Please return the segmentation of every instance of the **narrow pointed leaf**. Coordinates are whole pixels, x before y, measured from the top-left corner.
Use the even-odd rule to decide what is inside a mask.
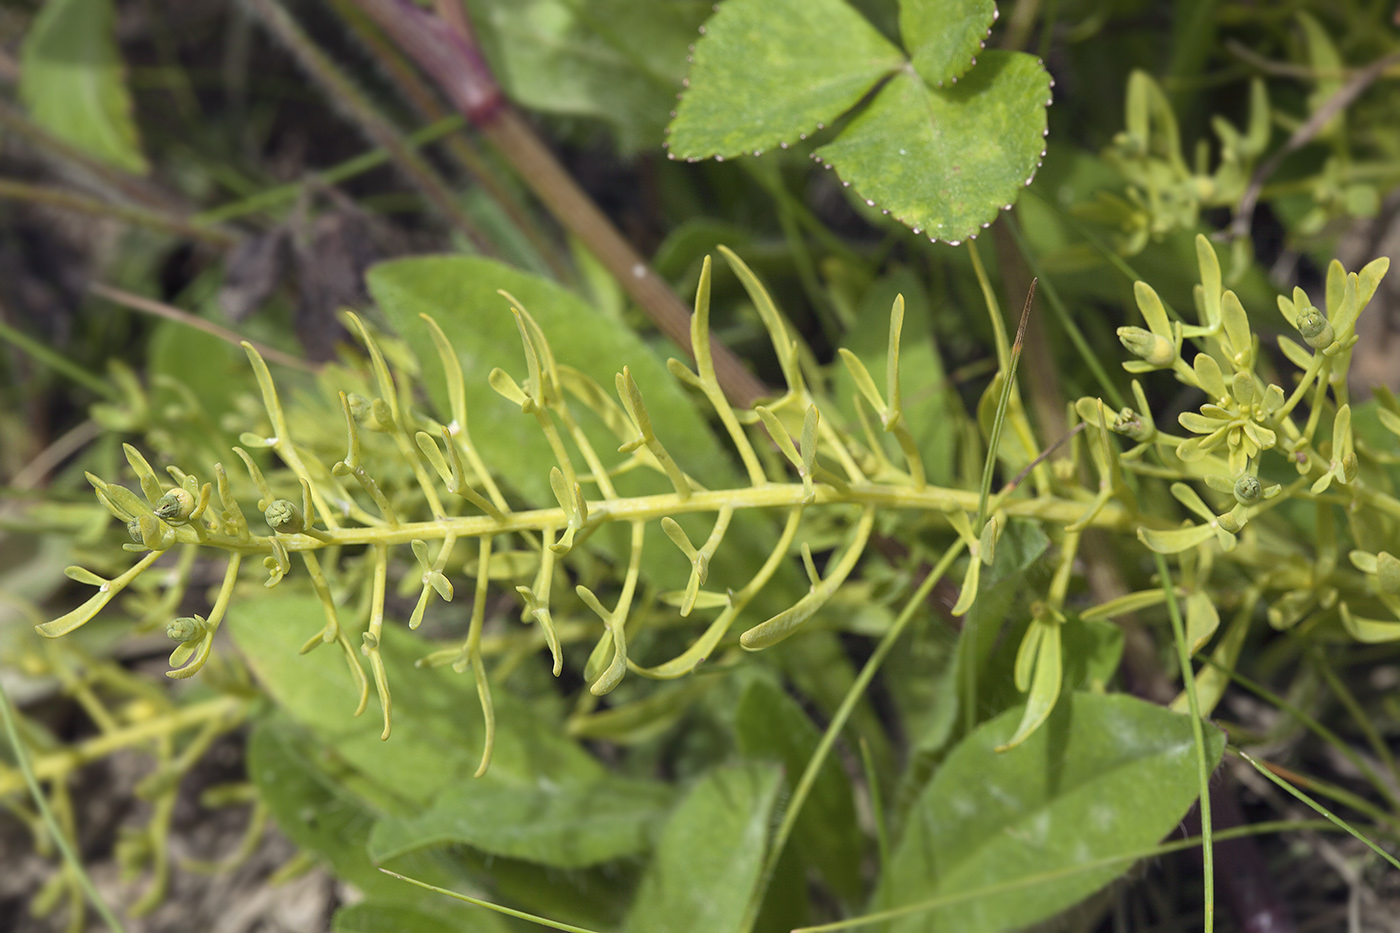
[[[1343,624],[1347,632],[1358,641],[1366,643],[1382,643],[1400,641],[1400,621],[1389,621],[1366,618],[1352,614],[1346,603],[1342,603],[1340,608]]]
[[[1138,537],[1152,550],[1164,554],[1174,554],[1202,544],[1215,536],[1215,530],[1208,525],[1203,524],[1176,529],[1162,530],[1139,528]]]
[[[1040,627],[1044,630],[1036,649],[1034,673],[1021,720],[1014,734],[1004,744],[997,746],[996,751],[1005,752],[1023,744],[1042,726],[1053,710],[1059,697],[1063,676],[1061,631],[1058,623],[1032,622],[1032,627]]]

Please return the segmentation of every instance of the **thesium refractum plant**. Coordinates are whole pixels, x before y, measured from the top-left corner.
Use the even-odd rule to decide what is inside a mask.
[[[949,541],[921,594],[966,551],[960,595],[951,613],[970,619],[960,660],[966,710],[1003,684],[989,679],[988,637],[1007,631],[1005,620],[976,614],[994,595],[1001,550],[1051,555],[1048,584],[1023,615],[1011,678],[1027,704],[991,747],[1001,756],[1032,739],[1065,700],[1066,685],[1101,690],[1123,647],[1108,619],[1164,602],[1184,602],[1183,659],[1211,642],[1221,619],[1207,582],[1227,573],[1246,597],[1193,685],[1201,715],[1213,710],[1243,645],[1259,598],[1270,600],[1269,622],[1376,642],[1400,639],[1400,572],[1386,530],[1400,508],[1381,470],[1393,458],[1380,438],[1358,438],[1344,381],[1356,323],[1387,267],[1383,259],[1354,274],[1332,266],[1322,310],[1299,289],[1278,308],[1303,341],[1279,337],[1280,350],[1301,372],[1285,392],[1240,300],[1223,286],[1214,248],[1197,238],[1201,277],[1193,323],[1171,312],[1145,282],[1135,289],[1145,327],[1121,327],[1130,373],[1166,372],[1205,396],[1197,409],[1178,416],[1182,434],[1156,424],[1141,384],[1134,382],[1135,407],[1115,412],[1095,398],[1073,406],[1081,425],[1064,459],[1048,460],[1022,408],[1014,375],[1023,333],[1003,344],[1003,368],[979,408],[988,445],[981,487],[932,484],[906,414],[901,356],[902,298],[891,310],[882,385],[859,355],[841,353],[856,420],[843,419],[832,397],[833,373],[816,365],[748,266],[725,250],[769,333],[785,383],[782,394],[744,411],[726,401],[708,356],[711,269],[704,264],[691,325],[696,369],[671,359],[669,372],[709,405],[744,474],[697,471],[674,449],[677,400],[646,381],[657,369],[646,357],[623,362],[610,392],[568,359],[522,302],[503,292],[524,358],[517,374],[494,368],[485,381],[531,431],[545,460],[534,477],[496,475],[478,442],[463,357],[446,328],[407,297],[416,279],[457,273],[445,260],[409,260],[377,270],[370,281],[408,345],[432,349],[433,368],[353,314],[349,319],[367,355],[367,371],[343,370],[333,402],[288,407],[260,354],[245,343],[265,409],[235,447],[238,475],[216,462],[203,479],[190,465],[167,465],[168,481],[130,444],[125,455],[142,493],[89,474],[100,502],[127,527],[137,562],[111,579],[74,566],[68,574],[99,589],[84,605],[37,628],[53,638],[80,628],[168,552],[223,551],[227,562],[209,612],[169,621],[171,677],[191,677],[204,667],[249,566],[260,562],[269,588],[304,575],[322,610],[321,629],[299,634],[303,653],[320,648],[341,653],[359,702],[342,716],[366,710],[373,684],[388,741],[394,721],[385,628],[418,628],[436,601],[466,601],[464,636],[419,653],[416,666],[471,671],[484,723],[476,775],[486,774],[494,753],[495,704],[483,646],[491,594],[508,592],[559,676],[570,642],[593,642],[583,674],[592,697],[606,696],[630,676],[667,681],[734,664],[744,652],[770,648],[817,623],[881,534]],[[1073,596],[1078,544],[1088,529],[1105,529],[1175,559],[1171,583],[1089,606]],[[1253,534],[1280,508],[1317,513],[1316,557],[1283,554]],[[806,591],[784,606],[764,599],[797,562],[806,570]],[[691,629],[681,650],[658,658],[650,631]],[[736,530],[762,559],[723,564]],[[391,586],[414,595],[412,611],[400,618],[388,609]],[[571,728],[587,736],[589,718],[619,716],[627,707],[593,715],[581,708]],[[1400,434],[1400,406],[1388,399],[1379,424]],[[1198,735],[1203,778],[1219,750]],[[1350,528],[1353,543],[1344,563],[1338,517]],[[1196,519],[1183,522],[1163,488]],[[1098,481],[1081,484],[1081,459]],[[994,464],[1007,479],[992,490]]]

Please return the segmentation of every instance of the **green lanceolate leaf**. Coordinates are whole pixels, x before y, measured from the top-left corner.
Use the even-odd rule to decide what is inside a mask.
[[[673,801],[670,789],[662,783],[609,777],[601,781],[501,786],[465,781],[448,788],[429,808],[409,818],[381,820],[370,838],[370,854],[379,861],[421,848],[451,844],[464,844],[489,855],[503,856],[560,868],[580,868],[648,850],[654,831]]]
[[[40,10],[21,48],[20,96],[34,121],[94,158],[133,173],[145,173],[148,168],[132,117],[132,106],[114,36],[115,14],[112,0],[49,0]]]
[[[1028,695],[1022,718],[1013,736],[995,750],[1003,752],[1022,744],[1043,724],[1052,711],[1060,694],[1063,671],[1061,634],[1059,622],[1033,621],[1028,629],[1016,662],[1018,686],[1022,680],[1023,663],[1028,670],[1026,678]],[[1023,656],[1029,656],[1033,653],[1033,662],[1029,657],[1023,662]]]
[[[771,815],[781,779],[781,770],[770,765],[750,764],[716,770],[697,784],[668,821],[654,857],[643,879],[625,928],[628,933],[712,933],[737,929],[757,882],[765,852]]]
[[[280,718],[261,723],[254,731],[248,746],[248,773],[279,828],[298,846],[331,866],[335,875],[383,905],[407,907],[436,923],[423,929],[447,931],[467,928],[495,933],[507,929],[499,918],[403,883],[379,872],[367,853],[366,844],[374,819],[380,814],[376,807],[350,791],[343,781],[334,779],[319,765],[314,743],[307,734]],[[434,853],[410,857],[395,863],[394,868],[437,885],[460,886],[468,880],[460,866]],[[417,926],[394,926],[394,930],[417,930]]]
[[[976,62],[975,57],[982,48],[998,13],[994,0],[900,0],[899,26],[903,43],[910,53],[915,70],[930,84],[939,86],[962,77]]]
[[[1036,58],[1022,53],[994,51],[983,54],[978,66],[952,87],[934,90],[910,74],[896,74],[834,142],[818,149],[814,156],[831,164],[861,195],[916,231],[937,240],[960,241],[994,221],[998,210],[1009,206],[1037,171],[1044,149],[1047,107],[1050,99],[1050,78]]]
[[[849,902],[854,902],[862,893],[860,870],[863,846],[856,818],[851,785],[848,777],[834,758],[828,758],[811,790],[809,798],[794,828],[793,846],[808,863],[820,870],[833,889]],[[774,759],[783,766],[789,791],[793,790],[821,740],[818,731],[798,703],[772,681],[756,679],[745,688],[735,712],[735,728],[740,750],[747,758]]]
[[[843,0],[726,0],[705,25],[705,35],[696,43],[688,85],[669,128],[672,157],[692,159],[755,153],[797,140],[833,121],[859,101],[879,79],[903,65],[904,55]]]
[[[1194,746],[1189,718],[1125,695],[1074,694],[1062,701],[1046,723],[1021,745],[1002,754],[993,750],[1011,736],[1023,710],[1010,710],[975,731],[951,752],[910,813],[906,831],[878,888],[877,909],[894,908],[1008,883],[1144,849],[1169,833],[1196,797]],[[1127,861],[1017,889],[906,915],[889,923],[891,933],[956,930],[960,933],[995,933],[1032,924],[1084,898],[1130,867]],[[1211,729],[1206,736],[1210,761],[1217,762],[1223,749],[1223,734]]]
[[[1215,536],[1215,530],[1208,525],[1194,525],[1181,528],[1164,530],[1140,528],[1138,532],[1139,538],[1153,551],[1166,554],[1177,553],[1204,543]]]

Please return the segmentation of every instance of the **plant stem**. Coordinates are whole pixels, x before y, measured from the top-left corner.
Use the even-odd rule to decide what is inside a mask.
[[[287,49],[337,106],[344,108],[364,133],[386,151],[412,184],[419,189],[429,207],[441,213],[451,226],[470,240],[478,251],[489,256],[497,254],[494,246],[459,205],[455,194],[428,161],[412,147],[402,133],[380,114],[368,98],[346,73],[340,70],[310,38],[277,0],[244,0],[277,40]]]
[[[837,738],[875,674],[919,609],[925,605],[926,598],[963,550],[964,543],[959,539],[952,544],[907,600],[900,614],[883,637],[852,684],[832,718],[792,794],[765,858],[762,874],[748,905],[744,920],[739,927],[740,933],[750,933],[757,918],[766,892],[803,807]]]
[[[803,483],[767,483],[754,487],[692,491],[686,496],[670,493],[589,502],[587,528],[612,521],[656,521],[663,517],[694,513],[718,513],[721,509],[784,508],[838,504],[855,504],[895,510],[923,511],[936,518],[939,513],[956,510],[975,513],[979,498],[976,492],[931,486],[916,490],[913,486],[854,483],[842,491],[821,483],[815,486],[815,498],[808,503]],[[485,515],[448,517],[440,520],[330,529],[322,539],[305,535],[284,535],[285,546],[291,552],[314,550],[326,547],[374,544],[403,545],[414,539],[440,540],[450,534],[461,538],[565,527],[569,516],[560,508],[511,511],[500,519]],[[1080,501],[1050,497],[1032,498],[1003,498],[1000,493],[989,501],[988,510],[1011,516],[1070,524],[1082,518],[1084,506]],[[1123,532],[1135,530],[1142,522],[1142,517],[1128,511],[1119,502],[1109,501],[1090,524]],[[210,533],[204,543],[242,553],[271,553],[267,540]],[[176,528],[177,542],[194,543],[192,529]]]
[[[538,222],[499,175],[497,167],[478,150],[462,128],[466,124],[463,120],[444,140],[446,150],[480,188],[491,198],[544,262],[557,280],[568,281],[572,273],[559,257],[557,248],[548,238]],[[331,5],[382,66],[401,94],[424,120],[436,122],[450,116],[437,98],[367,17],[351,0],[330,0]],[[448,9],[457,9],[460,15],[460,7],[448,4]]]
[[[194,220],[151,209],[124,205],[89,197],[58,187],[29,184],[12,179],[0,178],[0,198],[28,202],[116,220],[133,225],[176,234],[223,248],[231,247],[237,241],[237,237],[226,231],[211,227]]]
[[[38,782],[37,777],[17,728],[14,713],[7,694],[0,682],[0,714],[3,718],[6,732],[22,776],[23,785],[27,787],[46,827],[81,889],[108,928],[116,933],[124,933],[124,927],[99,895],[66,834],[59,825]],[[0,786],[0,798],[8,792]],[[4,781],[0,775],[0,784]]]
[[[448,24],[401,0],[355,0],[439,86],[452,104],[492,142],[558,221],[589,249],[666,336],[695,356],[689,342],[689,310],[582,190],[516,110],[506,101],[472,36],[459,34]],[[738,407],[747,408],[756,400],[773,394],[734,354],[712,337],[711,348],[718,377],[727,397]]]
[[[123,307],[192,327],[237,347],[244,343],[244,338],[235,333],[209,321],[164,303],[97,282],[89,285],[89,290],[96,295]],[[318,369],[300,358],[260,343],[249,341],[267,359],[289,367],[314,373]]]
[[[9,104],[0,99],[0,128],[21,137],[44,154],[56,156],[64,162],[76,168],[102,186],[130,201],[156,211],[177,215],[186,214],[186,208],[174,198],[140,178],[95,159],[78,147],[58,137],[34,123]]]
[[[60,779],[79,767],[107,756],[118,750],[134,746],[150,740],[178,733],[209,721],[222,719],[231,723],[241,718],[250,704],[244,699],[226,696],[185,707],[117,730],[98,735],[57,752],[41,756],[32,765],[32,775],[39,780]],[[25,787],[27,780],[8,771],[0,774],[0,798]]]
[[[1195,686],[1195,681],[1183,623],[1169,569],[1164,555],[1157,552],[1154,556],[1164,590],[1190,713],[1198,769],[1199,795],[1198,801],[1202,835],[1201,847],[1204,877],[1204,933],[1212,933],[1214,926],[1214,844],[1212,832],[1209,783],[1211,770],[1207,761],[1203,726]]]

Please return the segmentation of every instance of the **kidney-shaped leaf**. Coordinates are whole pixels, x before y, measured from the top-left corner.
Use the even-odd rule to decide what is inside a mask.
[[[756,153],[799,138],[836,119],[868,92],[877,80],[904,64],[904,55],[843,0],[727,0],[709,20],[693,54],[694,65],[669,132],[673,156],[692,159]]]
[[[881,910],[1002,885],[997,895],[957,901],[945,907],[907,915],[888,924],[897,933],[956,930],[960,933],[995,933],[1032,924],[1081,900],[1127,869],[1127,862],[1092,869],[1008,891],[1005,886],[1024,879],[1142,850],[1170,832],[1197,796],[1196,762],[1190,718],[1126,695],[1075,694],[1061,702],[1044,726],[1020,746],[1000,754],[993,750],[1010,737],[1023,712],[1013,708],[978,729],[952,751],[910,812],[906,830],[880,884],[876,903]],[[1223,734],[1207,730],[1207,756],[1214,765],[1223,751]]]
[[[716,770],[695,786],[668,821],[655,855],[646,872],[625,928],[630,933],[712,933],[737,929],[758,878],[766,848],[770,819],[782,775],[777,767],[751,764]]]
[[[899,19],[901,36],[917,72],[930,84],[938,85],[957,80],[972,66],[997,16],[995,0],[901,0]]]
[[[1035,57],[1016,52],[988,51],[964,78],[950,88],[934,89],[907,72],[895,75],[835,141],[817,150],[816,157],[828,162],[864,197],[915,230],[935,239],[958,242],[992,223],[1000,209],[1010,205],[1034,175],[1043,156],[1051,78]]]
[[[422,847],[462,843],[483,852],[561,868],[577,868],[644,851],[650,846],[653,827],[659,822],[673,798],[665,784],[611,777],[592,783],[543,782],[535,785],[493,786],[474,781],[452,784],[428,809],[409,818],[380,820],[370,838],[370,853],[378,861]]]

